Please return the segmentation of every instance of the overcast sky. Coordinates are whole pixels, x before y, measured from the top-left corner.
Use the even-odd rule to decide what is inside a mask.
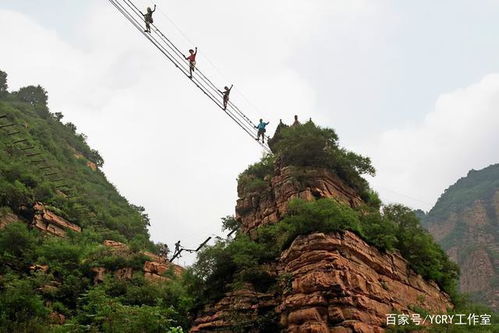
[[[499,0],[253,0],[159,1],[154,23],[185,52],[194,45],[199,47],[198,65],[220,87],[232,83],[236,86],[231,98],[255,122],[261,117],[271,122],[270,134],[280,119],[290,123],[295,113],[304,121],[311,117],[317,124],[336,129],[343,146],[372,158],[378,174],[370,183],[386,202],[400,202],[415,208],[430,209],[443,191],[471,169],[480,169],[499,161]],[[104,156],[106,177],[133,203],[144,206],[152,219],[151,239],[171,244],[180,239],[186,247],[196,246],[208,236],[220,233],[220,217],[234,213],[237,175],[262,156],[262,149],[186,79],[105,0],[66,1],[60,0],[0,0],[0,69],[8,72],[11,91],[30,84],[40,84],[48,90],[51,112],[61,112],[88,137],[89,144]],[[143,9],[154,2],[137,0],[136,4]],[[185,256],[179,263],[192,262],[192,257]]]

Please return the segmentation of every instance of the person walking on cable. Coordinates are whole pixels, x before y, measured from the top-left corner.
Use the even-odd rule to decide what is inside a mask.
[[[254,128],[258,129],[257,137],[256,140],[259,141],[260,135],[262,138],[262,143],[264,143],[266,129],[264,128],[270,123],[268,122],[263,122],[263,119],[260,119],[259,124]]]
[[[195,47],[195,50],[190,49],[189,51],[190,55],[184,58],[189,61],[189,68],[190,74],[189,78],[192,79],[193,72],[195,71],[196,61],[197,51],[197,47]]]
[[[233,87],[233,85],[229,88],[226,86],[224,87],[224,91],[217,90],[222,94],[223,98],[223,109],[225,110],[227,109],[227,105],[229,101],[229,97],[231,90]]]
[[[175,248],[174,257],[181,251],[181,247],[180,240],[179,241],[175,243]]]
[[[144,31],[144,32],[151,33],[150,26],[153,22],[152,14],[154,13],[156,9],[156,5],[154,5],[154,9],[152,11],[150,7],[147,7],[146,13],[145,14],[141,12],[141,13],[144,17],[145,24],[146,28]]]

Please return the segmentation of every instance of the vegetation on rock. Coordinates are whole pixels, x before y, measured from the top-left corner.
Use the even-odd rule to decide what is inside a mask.
[[[464,177],[448,188],[440,197],[433,208],[426,214],[420,212],[419,216],[424,226],[434,234],[442,248],[452,254],[457,263],[462,267],[460,286],[462,292],[470,293],[471,298],[475,301],[490,305],[497,310],[499,306],[496,292],[499,288],[499,267],[494,264],[499,256],[497,245],[499,234],[499,163],[480,170],[472,170]]]
[[[268,178],[272,177],[276,166],[281,167],[291,166],[297,169],[311,167],[326,169],[337,175],[347,184],[359,193],[364,201],[376,204],[377,198],[369,188],[367,181],[361,176],[365,174],[375,176],[375,170],[369,158],[347,150],[339,146],[338,137],[333,129],[320,127],[310,121],[302,125],[287,127],[281,126],[275,135],[271,145],[274,155],[265,157],[259,162],[252,165],[238,177],[238,194],[262,190],[268,187]]]
[[[16,124],[8,129],[0,129],[0,207],[9,207],[13,212],[18,212],[21,206],[31,207],[34,202],[39,201],[57,208],[59,214],[73,223],[85,228],[91,227],[108,236],[106,238],[124,242],[140,238],[144,246],[152,247],[147,230],[149,221],[143,207],[133,205],[120,195],[114,186],[107,181],[105,175],[98,169],[94,171],[86,164],[90,162],[101,167],[104,162],[99,153],[87,145],[85,135],[77,133],[75,125],[61,122],[62,117],[61,113],[51,113],[47,106],[47,93],[41,86],[29,86],[10,93],[5,88],[0,88],[0,115],[5,115],[0,124]],[[49,171],[57,173],[51,176],[45,176],[48,172],[38,163],[33,163],[33,158],[28,158],[27,153],[40,153],[36,160],[46,160],[44,165],[52,167]],[[0,87],[6,86],[6,74],[0,71]],[[62,183],[58,180],[63,179],[69,190],[60,190],[56,187]],[[19,131],[14,137],[6,134]],[[19,140],[26,140],[21,143],[13,144]],[[33,149],[22,150],[29,147]]]
[[[434,242],[432,237],[421,227],[417,218],[409,208],[399,205],[384,206],[381,212],[374,209],[366,210],[356,210],[330,199],[323,199],[308,202],[297,199],[290,202],[288,214],[278,223],[259,228],[254,240],[247,235],[239,233],[234,240],[220,240],[213,246],[207,248],[198,256],[198,260],[193,269],[203,293],[198,295],[198,301],[212,301],[221,297],[224,293],[248,282],[264,291],[276,287],[277,281],[265,269],[264,264],[276,259],[281,252],[289,247],[297,236],[318,232],[328,233],[346,230],[351,230],[382,251],[398,250],[414,270],[425,278],[433,280],[451,295],[456,295],[456,280],[458,276],[458,266],[451,262],[441,248]]]
[[[41,86],[27,86],[15,92],[8,92],[7,75],[0,71],[0,117],[0,125],[15,124],[0,130],[0,220],[6,216],[17,216],[20,222],[10,222],[0,230],[0,332],[180,332],[189,325],[187,312],[192,302],[180,277],[170,276],[168,283],[151,283],[145,280],[142,270],[146,258],[140,250],[156,251],[155,245],[150,241],[147,228],[149,221],[144,208],[128,203],[98,168],[105,163],[99,153],[88,146],[85,135],[77,133],[76,126],[70,123],[62,123],[63,114],[50,112],[47,106],[48,95]],[[53,237],[29,228],[31,208],[35,202],[42,202],[53,212],[82,227],[82,233],[68,232],[66,238]],[[101,244],[105,239],[127,243],[132,250],[125,256],[116,254]],[[100,286],[93,283],[93,267],[104,267],[111,271]],[[136,269],[132,280],[118,280],[111,272],[125,267]],[[35,163],[26,155],[30,152],[40,153],[36,159],[45,161],[57,175],[48,177],[39,163]],[[59,189],[57,179],[63,179],[68,189]]]

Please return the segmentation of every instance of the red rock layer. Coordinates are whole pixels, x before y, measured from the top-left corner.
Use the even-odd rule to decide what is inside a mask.
[[[198,332],[230,332],[239,331],[249,324],[258,320],[260,315],[268,309],[274,309],[277,305],[277,300],[274,295],[255,292],[249,284],[243,289],[227,294],[223,299],[216,303],[205,307],[200,315],[196,319],[194,325],[190,331],[191,333]],[[250,331],[246,330],[241,330],[245,332],[259,332],[258,328]]]
[[[241,325],[241,321],[258,320],[260,314],[274,312],[280,317],[274,320],[281,325],[282,332],[296,333],[305,332],[336,332],[347,333],[384,332],[386,324],[386,315],[392,313],[412,313],[411,308],[416,307],[424,309],[432,314],[441,313],[452,307],[449,297],[434,283],[426,281],[410,269],[406,261],[396,253],[382,253],[362,240],[352,232],[328,234],[318,233],[298,237],[275,264],[278,274],[278,280],[287,282],[274,294],[264,294],[255,292],[250,286],[242,290],[231,293],[215,304],[206,306],[196,319],[190,332],[209,332],[220,331],[231,332]]]
[[[426,281],[409,269],[406,261],[399,255],[382,253],[362,240],[351,232],[328,234],[319,233],[298,237],[289,248],[281,256],[279,264],[279,274],[290,278],[290,287],[283,296],[278,310],[285,332],[383,332],[386,322],[386,315],[392,313],[412,313],[411,308],[416,306],[432,313],[441,313],[452,307],[448,296],[440,290],[435,283]]]
[[[44,232],[60,237],[64,237],[67,230],[71,230],[75,232],[81,232],[81,227],[69,222],[63,218],[57,215],[49,210],[41,203],[36,203],[33,207],[35,213],[33,218],[32,225],[37,229]]]
[[[237,200],[236,213],[236,219],[241,222],[243,232],[250,232],[260,226],[279,221],[282,216],[286,213],[289,200],[296,198],[300,198],[306,200],[313,200],[319,198],[332,198],[356,208],[362,204],[362,200],[356,191],[343,182],[340,178],[326,169],[306,168],[285,167],[280,169],[276,169],[275,174],[269,181],[269,187],[264,191],[248,193],[244,193],[244,189],[239,189],[240,199]]]

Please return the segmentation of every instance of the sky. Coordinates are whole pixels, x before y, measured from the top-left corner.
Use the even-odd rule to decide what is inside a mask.
[[[420,0],[252,0],[171,1],[158,0],[154,23],[184,52],[195,46],[199,47],[198,66],[219,86],[235,84],[231,99],[255,122],[260,118],[270,121],[269,133],[273,132],[280,119],[290,124],[295,114],[302,120],[313,119],[317,124],[336,129],[342,146],[371,158],[378,174],[368,180],[386,203],[400,203],[429,211],[443,191],[472,169],[480,169],[499,161],[499,0]],[[153,240],[173,245],[179,239],[185,247],[195,247],[209,236],[222,235],[220,217],[234,214],[237,175],[262,156],[262,149],[182,75],[105,0],[66,1],[60,0],[0,0],[0,69],[8,73],[10,91],[31,84],[40,84],[48,90],[50,111],[64,113],[64,120],[73,122],[105,159],[104,171],[109,179],[130,202],[145,207],[151,219],[150,232]],[[143,9],[153,5],[152,1],[136,0],[134,4]],[[191,263],[194,257],[187,255],[179,260],[180,264]]]

